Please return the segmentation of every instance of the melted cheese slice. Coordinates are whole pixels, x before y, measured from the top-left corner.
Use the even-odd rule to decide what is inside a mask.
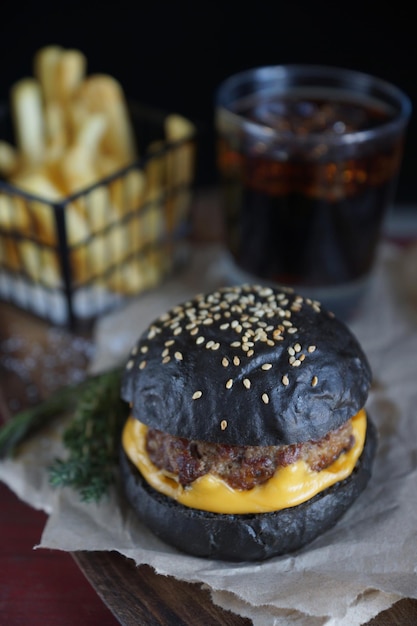
[[[130,459],[150,485],[156,490],[176,500],[187,507],[219,513],[240,514],[269,512],[295,506],[311,498],[318,493],[349,476],[352,472],[363,450],[366,432],[366,413],[363,409],[351,419],[355,444],[348,452],[341,454],[337,460],[324,470],[317,472],[313,471],[303,460],[299,460],[290,465],[278,469],[269,480],[249,490],[236,490],[229,486],[224,480],[212,474],[207,474],[197,479],[190,485],[184,488],[166,471],[160,470],[152,463],[146,451],[145,445],[147,426],[132,417],[127,420],[122,436],[123,447]]]

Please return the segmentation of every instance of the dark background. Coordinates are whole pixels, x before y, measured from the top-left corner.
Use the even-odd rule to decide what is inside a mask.
[[[0,99],[7,99],[10,86],[19,78],[32,73],[32,57],[39,47],[53,43],[82,50],[88,58],[88,72],[108,72],[118,79],[128,97],[156,107],[185,114],[195,120],[205,132],[200,152],[201,169],[199,175],[200,184],[209,184],[215,180],[212,122],[214,92],[220,81],[236,71],[260,65],[291,63],[314,63],[340,66],[371,73],[391,82],[406,91],[417,109],[416,26],[411,3],[367,3],[269,2],[259,0],[246,5],[242,2],[197,2],[113,2],[109,4],[94,2],[21,3],[3,0],[0,19]],[[397,190],[397,203],[415,205],[417,194],[417,131],[414,113],[408,131],[402,170]]]

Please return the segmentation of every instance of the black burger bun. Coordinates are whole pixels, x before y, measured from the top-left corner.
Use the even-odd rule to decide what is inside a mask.
[[[269,513],[246,515],[218,514],[185,507],[151,488],[121,449],[121,473],[127,499],[140,520],[159,538],[183,552],[196,556],[234,562],[241,561],[260,561],[293,552],[300,549],[334,526],[339,519],[351,506],[366,486],[370,478],[377,441],[376,429],[369,419],[365,446],[359,462],[349,477],[318,494],[313,498],[297,506]]]
[[[364,406],[371,382],[370,366],[357,340],[345,324],[320,307],[318,303],[301,298],[289,290],[249,286],[226,288],[181,304],[159,318],[142,335],[132,352],[122,382],[122,398],[131,405],[132,414],[149,426],[179,437],[236,445],[282,445],[318,439],[347,421]]]

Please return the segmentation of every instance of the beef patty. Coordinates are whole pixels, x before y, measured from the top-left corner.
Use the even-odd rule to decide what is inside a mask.
[[[248,490],[270,479],[277,469],[303,459],[312,470],[318,472],[329,466],[344,452],[348,451],[354,444],[351,420],[329,433],[319,440],[280,446],[235,446],[191,440],[170,435],[157,429],[148,429],[146,439],[146,449],[150,459],[156,467],[169,473],[183,486],[189,485],[198,478],[208,473],[217,475],[234,489]]]

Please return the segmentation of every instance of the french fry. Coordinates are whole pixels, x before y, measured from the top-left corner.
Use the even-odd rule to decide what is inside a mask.
[[[146,177],[142,170],[132,169],[125,174],[118,177],[109,183],[109,188],[111,199],[113,205],[120,215],[126,214],[134,210],[138,210],[143,203],[146,185]]]
[[[44,108],[45,131],[46,151],[46,160],[49,164],[53,164],[57,162],[65,151],[68,143],[68,132],[67,123],[65,117],[65,113],[61,105],[57,101],[46,102]]]
[[[106,129],[106,120],[104,116],[100,114],[94,114],[85,119],[80,126],[74,144],[65,151],[61,158],[60,165],[64,187],[67,194],[72,194],[82,190],[98,181],[97,170],[96,172],[95,161],[98,149],[98,145]]]
[[[16,171],[19,165],[20,158],[18,152],[15,147],[8,142],[0,139],[0,174],[7,179],[11,177]]]
[[[112,223],[117,220],[117,215],[111,203],[109,191],[105,185],[100,185],[83,196],[74,201],[74,204],[85,220],[88,227],[93,235],[98,233]]]
[[[107,74],[94,74],[87,77],[80,86],[75,96],[79,102],[83,103],[88,112],[104,112],[108,123],[102,144],[104,152],[114,156],[121,167],[130,164],[137,156],[133,128],[129,116],[122,88],[117,80]]]
[[[110,275],[108,282],[110,288],[117,293],[124,295],[131,295],[139,293],[156,286],[169,268],[167,268],[167,259],[163,252],[155,250],[149,253],[146,257],[134,258],[123,263]]]
[[[174,148],[169,154],[169,175],[172,175],[174,185],[188,184],[192,181],[194,174],[195,150],[193,140],[196,130],[194,125],[188,120],[182,116],[177,114],[170,114],[165,119],[165,133],[168,143],[185,141]]]
[[[193,138],[196,131],[196,126],[189,120],[180,114],[172,113],[166,116],[164,124],[166,137],[169,142],[175,142],[180,140]]]
[[[57,61],[56,70],[56,98],[62,102],[69,102],[85,77],[86,72],[87,62],[85,55],[79,50],[73,49],[67,49],[62,52]]]
[[[60,277],[57,256],[53,250],[41,247],[32,241],[27,240],[19,243],[18,245],[21,264],[25,269],[28,275],[37,283],[50,287],[57,287],[60,283]]]
[[[45,155],[45,146],[44,127],[43,108],[41,91],[39,82],[33,78],[23,78],[12,86],[10,95],[13,113],[17,147],[21,155],[23,163],[30,168],[36,167],[43,163]]]
[[[103,113],[91,113],[89,116],[82,120],[77,129],[77,133],[75,138],[74,143],[82,146],[88,154],[92,167],[96,165],[93,163],[98,155],[101,141],[108,125],[108,121]]]
[[[59,201],[62,196],[61,192],[54,186],[44,174],[37,172],[29,172],[21,173],[13,179],[13,183],[19,188],[40,198],[40,200],[26,200],[26,207],[28,218],[31,222],[34,230],[33,235],[38,237],[41,242],[52,244],[56,241],[56,231],[53,210],[49,203]]]
[[[174,230],[182,223],[187,214],[191,199],[190,185],[194,175],[195,149],[193,139],[196,132],[196,128],[189,120],[178,114],[172,113],[165,118],[165,133],[168,143],[182,142],[177,146],[171,148],[167,153],[167,185],[169,192],[167,200],[169,229]]]
[[[56,45],[49,45],[39,49],[34,55],[33,68],[34,77],[38,80],[41,87],[44,100],[47,104],[58,99],[58,94],[57,71],[58,64],[63,53],[63,47]]]
[[[3,266],[9,270],[14,271],[19,271],[21,265],[16,241],[10,237],[4,237],[0,236],[0,259]]]
[[[31,194],[36,195],[40,200],[27,200],[27,207],[35,225],[35,234],[41,242],[53,245],[57,242],[55,217],[53,209],[50,205],[51,202],[58,202],[62,201],[62,193],[45,175],[40,172],[20,175],[13,181],[17,186]],[[71,245],[84,241],[90,234],[85,218],[83,218],[72,204],[67,204],[65,211],[68,239],[68,243]]]
[[[14,231],[26,235],[30,234],[31,230],[30,225],[30,220],[27,207],[24,199],[18,196],[12,196],[5,194],[0,194],[0,228],[5,231]]]
[[[84,216],[82,216],[73,203],[66,204],[65,210],[68,244],[71,246],[79,244],[87,240],[90,236],[90,230],[87,221]]]

